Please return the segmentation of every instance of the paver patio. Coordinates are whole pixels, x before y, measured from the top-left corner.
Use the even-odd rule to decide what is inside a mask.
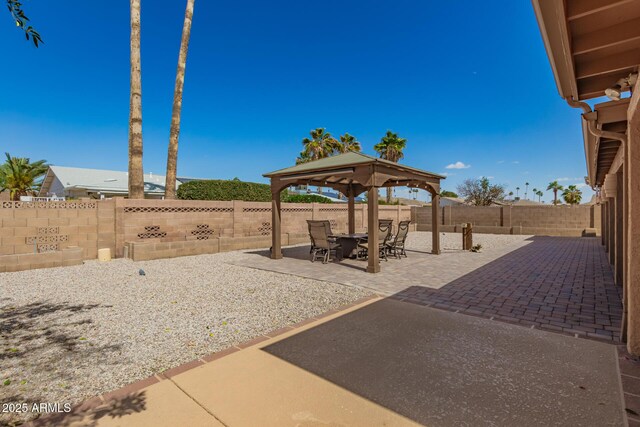
[[[503,246],[475,253],[447,249],[438,257],[425,251],[408,250],[409,257],[401,260],[391,259],[387,262],[382,261],[382,272],[375,275],[364,273],[362,261],[346,260],[328,265],[308,262],[308,246],[285,248],[283,260],[269,260],[267,251],[253,251],[236,261],[245,266],[345,284],[365,287],[378,293],[409,302],[555,331],[615,342],[620,340],[620,324],[622,315],[621,288],[615,285],[611,268],[598,238],[549,237],[535,236]]]
[[[271,260],[268,250],[247,251],[243,257],[236,258],[233,263],[238,265],[310,278],[348,285],[354,285],[369,289],[379,294],[389,296],[415,285],[438,289],[492,261],[532,242],[524,238],[485,250],[479,253],[464,252],[460,250],[444,247],[440,255],[430,254],[431,242],[430,233],[410,233],[407,245],[407,256],[399,260],[390,256],[388,261],[381,260],[381,271],[376,274],[368,274],[365,270],[367,265],[367,261],[344,258],[340,261],[335,260],[330,264],[323,264],[319,261],[310,262],[309,245],[302,245],[283,248],[283,259]]]

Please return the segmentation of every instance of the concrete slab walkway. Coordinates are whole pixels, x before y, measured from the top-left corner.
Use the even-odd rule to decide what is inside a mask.
[[[617,368],[615,346],[434,309],[391,299],[375,299],[368,302],[283,333],[273,338],[262,337],[246,348],[173,370],[141,389],[114,393],[106,403],[94,402],[70,417],[49,424],[43,418],[35,425],[100,426],[176,425],[275,426],[370,426],[521,425],[624,425],[621,389]]]

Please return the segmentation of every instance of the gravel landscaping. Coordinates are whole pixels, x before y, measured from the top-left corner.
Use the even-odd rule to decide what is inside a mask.
[[[202,356],[336,308],[371,294],[361,289],[229,264],[240,252],[141,262],[118,259],[108,263],[88,262],[80,266],[26,271],[0,274],[0,402],[76,403]],[[24,421],[26,416],[0,414],[0,425]]]

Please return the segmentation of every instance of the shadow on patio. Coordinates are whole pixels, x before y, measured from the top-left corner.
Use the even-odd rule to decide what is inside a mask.
[[[622,401],[616,366],[616,346],[601,343],[434,309],[386,298],[264,347],[263,351],[414,421],[431,426],[462,425],[623,425]]]

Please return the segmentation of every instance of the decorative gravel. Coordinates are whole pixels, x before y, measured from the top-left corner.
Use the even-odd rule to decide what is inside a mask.
[[[120,259],[105,263],[90,261],[81,266],[35,270],[0,274],[0,402],[77,403],[87,398],[107,392],[156,373],[347,304],[371,293],[362,289],[227,264],[241,253],[226,253],[141,262]],[[0,425],[22,421],[33,415],[0,414]],[[138,274],[142,268],[146,275]]]

